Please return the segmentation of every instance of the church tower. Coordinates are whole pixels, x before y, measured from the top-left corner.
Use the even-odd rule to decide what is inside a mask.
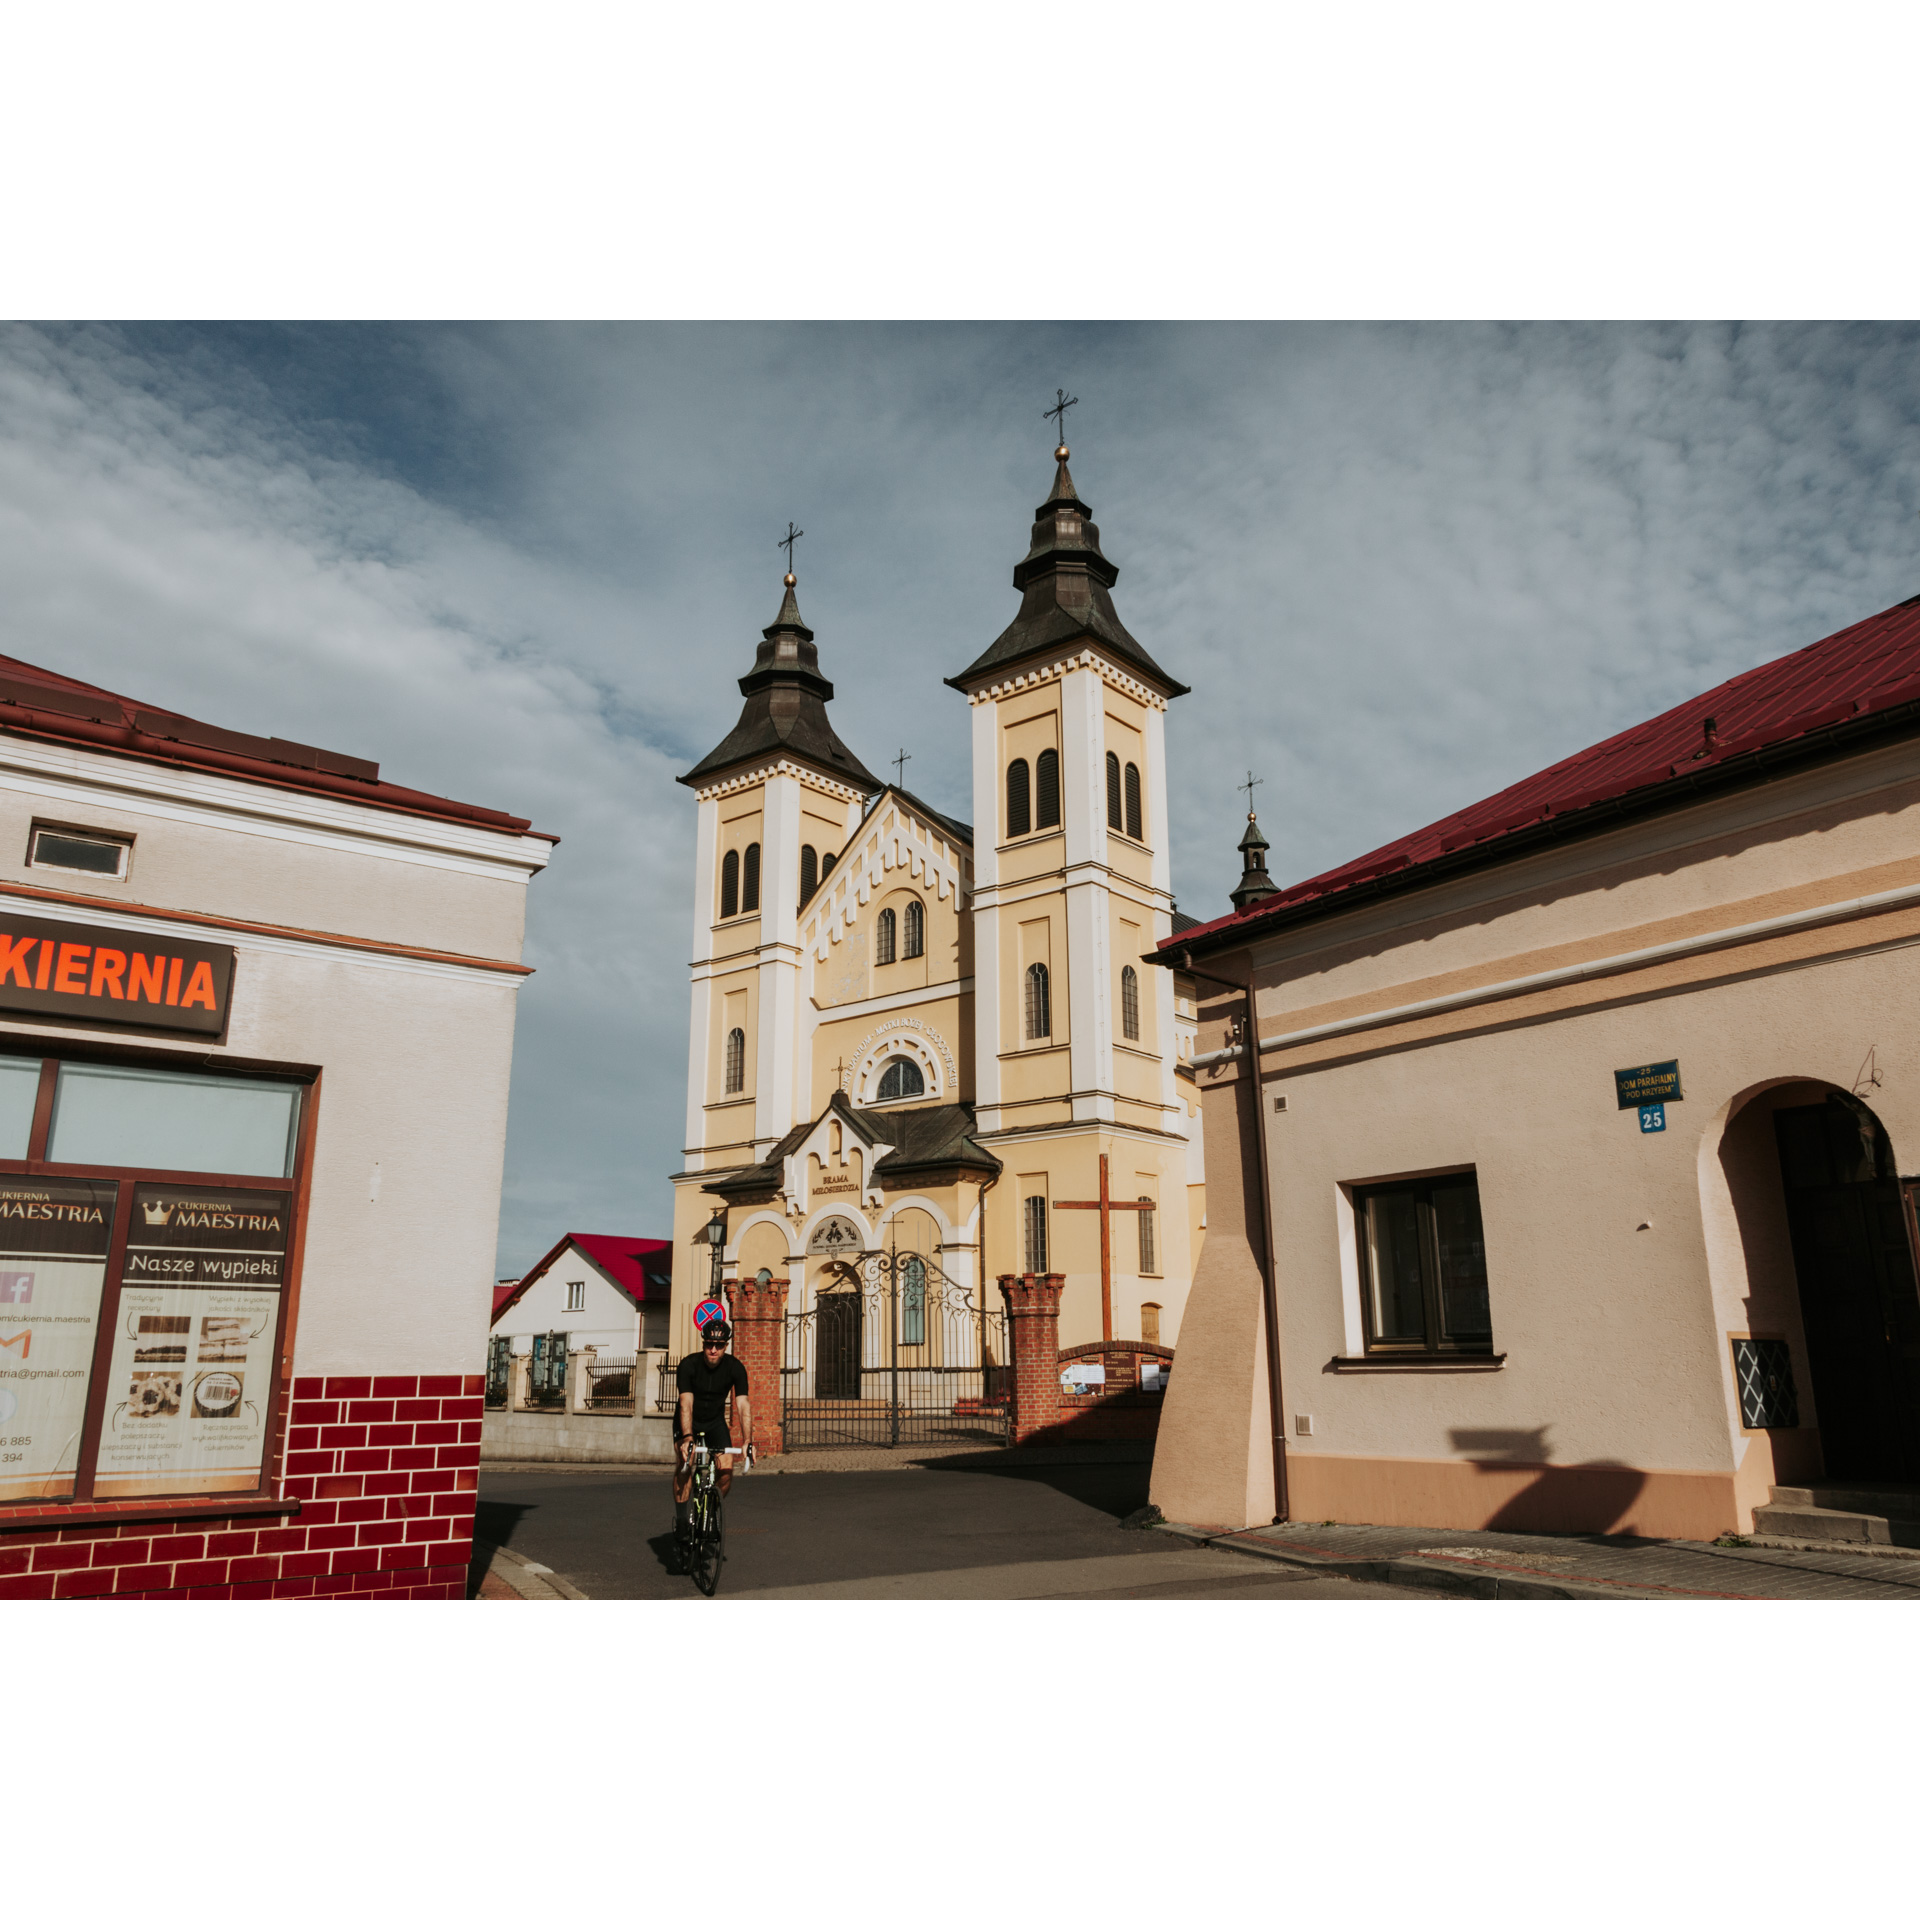
[[[695,1188],[715,1170],[750,1163],[810,1113],[811,1093],[800,1054],[802,954],[797,935],[797,916],[862,817],[863,804],[881,785],[839,739],[825,711],[834,687],[820,672],[816,642],[797,609],[795,574],[788,572],[780,612],[763,633],[751,670],[737,682],[746,700],[738,723],[718,746],[680,779],[697,797],[692,994],[685,1160],[680,1180]]]
[[[1163,671],[1120,621],[1110,596],[1119,569],[1103,555],[1088,505],[1077,495],[1063,444],[1051,493],[1035,514],[1029,553],[1012,574],[1023,601],[1013,623],[950,684],[968,697],[973,715],[976,1138],[1006,1165],[988,1227],[987,1272],[1064,1271],[1061,1338],[1067,1344],[1104,1337],[1158,1339],[1162,1305],[1178,1320],[1198,1221],[1188,1222],[1190,1107],[1176,1081],[1180,1058],[1174,975],[1142,958],[1173,931],[1163,726],[1168,702],[1189,690]],[[1099,1206],[1103,1192],[1126,1211]]]

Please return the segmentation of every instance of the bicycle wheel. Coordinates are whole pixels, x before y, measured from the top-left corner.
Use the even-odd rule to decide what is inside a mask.
[[[706,1496],[704,1517],[697,1536],[694,1581],[700,1591],[711,1598],[716,1592],[724,1559],[724,1504],[716,1489],[709,1489]]]

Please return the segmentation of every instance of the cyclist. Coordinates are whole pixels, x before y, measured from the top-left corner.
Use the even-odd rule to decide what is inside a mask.
[[[678,1457],[673,1486],[676,1509],[676,1543],[684,1559],[691,1523],[688,1503],[692,1485],[692,1450],[696,1438],[705,1440],[717,1466],[719,1492],[724,1499],[732,1480],[731,1436],[727,1412],[727,1395],[734,1395],[749,1463],[753,1458],[753,1419],[749,1393],[750,1384],[746,1366],[727,1350],[732,1330],[724,1319],[716,1319],[702,1330],[702,1353],[684,1357],[677,1368],[678,1406],[676,1418]]]

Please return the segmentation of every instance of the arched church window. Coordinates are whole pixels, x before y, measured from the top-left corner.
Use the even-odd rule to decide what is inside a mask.
[[[892,965],[896,958],[896,916],[893,908],[883,908],[877,916],[875,936],[875,965]]]
[[[800,857],[800,896],[803,904],[817,888],[819,876],[816,851],[811,845],[802,847]]]
[[[1041,829],[1060,826],[1060,780],[1058,751],[1048,748],[1038,755],[1036,765],[1036,826]]]
[[[918,901],[910,901],[905,908],[903,957],[909,959],[922,957],[925,949],[925,917],[923,905]]]
[[[912,1346],[925,1344],[926,1264],[918,1255],[909,1255],[902,1266],[902,1315],[901,1344]]]
[[[1132,965],[1123,966],[1121,977],[1122,1038],[1131,1041],[1139,1041],[1140,1035],[1138,972]]]
[[[752,843],[745,850],[743,865],[742,892],[742,912],[755,912],[759,909],[761,852],[760,843]]]
[[[1125,769],[1125,803],[1126,833],[1137,841],[1143,839],[1142,822],[1142,797],[1140,776],[1137,765],[1129,762]]]
[[[1006,776],[1007,792],[1007,836],[1011,838],[1027,834],[1031,829],[1030,790],[1030,771],[1026,759],[1015,759],[1008,767]]]
[[[1048,969],[1044,964],[1034,963],[1027,969],[1025,1003],[1026,1035],[1028,1040],[1050,1037],[1050,997]]]
[[[724,1088],[725,1095],[737,1095],[744,1091],[745,1035],[741,1028],[735,1027],[728,1032],[725,1049]]]
[[[823,883],[837,863],[837,854],[830,851],[823,855],[820,867],[820,879]]]
[[[728,850],[723,858],[721,873],[720,906],[720,918],[731,918],[738,912],[739,872],[739,858],[736,851]]]
[[[918,1065],[909,1058],[896,1057],[890,1060],[881,1077],[876,1096],[878,1102],[921,1097],[925,1092],[924,1078]]]
[[[1121,767],[1117,754],[1108,751],[1105,758],[1107,823],[1110,830],[1116,832],[1123,831]]]

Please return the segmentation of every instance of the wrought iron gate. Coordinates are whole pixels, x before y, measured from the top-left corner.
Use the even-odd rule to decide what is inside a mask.
[[[963,1442],[1008,1444],[1013,1359],[1006,1313],[981,1303],[922,1253],[898,1249],[867,1254],[822,1279],[811,1308],[785,1317],[782,1374],[783,1442],[786,1450]]]

